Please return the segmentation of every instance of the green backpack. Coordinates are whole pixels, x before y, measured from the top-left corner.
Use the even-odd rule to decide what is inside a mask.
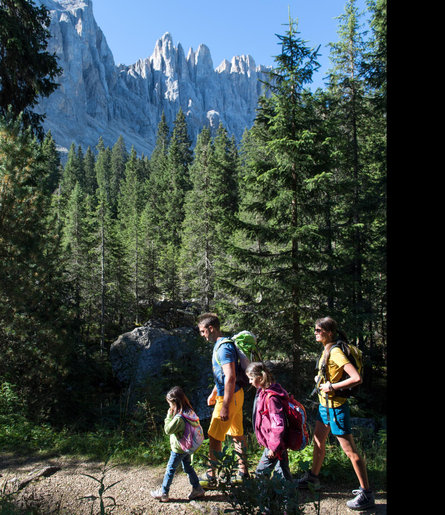
[[[249,380],[245,372],[247,367],[251,361],[261,361],[259,351],[257,347],[256,338],[250,331],[242,331],[241,332],[231,337],[227,337],[220,341],[218,346],[215,350],[214,357],[217,363],[221,366],[217,356],[217,351],[220,345],[224,343],[229,343],[233,344],[237,354],[239,366],[237,373],[237,384],[242,387],[249,387]]]
[[[235,343],[237,347],[241,350],[250,361],[262,361],[261,356],[259,350],[257,346],[257,340],[254,334],[249,331],[244,330],[231,337],[231,338]]]

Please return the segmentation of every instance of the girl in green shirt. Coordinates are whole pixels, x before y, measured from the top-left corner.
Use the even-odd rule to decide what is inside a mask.
[[[192,486],[192,490],[188,497],[191,500],[204,495],[205,491],[200,485],[198,477],[191,463],[191,454],[184,452],[179,442],[185,431],[185,422],[184,417],[187,418],[187,422],[193,425],[199,425],[199,419],[195,413],[187,397],[181,388],[176,386],[167,393],[166,397],[169,407],[164,423],[164,430],[167,435],[170,435],[171,454],[169,459],[161,488],[151,492],[151,495],[162,502],[169,502],[169,490],[176,470],[180,463],[187,475]]]

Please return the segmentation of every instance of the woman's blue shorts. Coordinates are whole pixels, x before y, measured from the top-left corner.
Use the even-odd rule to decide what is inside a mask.
[[[351,429],[350,416],[350,410],[349,406],[347,402],[339,407],[335,408],[329,408],[329,413],[330,419],[328,421],[327,408],[320,404],[319,409],[317,415],[317,419],[321,422],[326,425],[330,425],[331,430],[332,434],[340,436],[352,433]]]

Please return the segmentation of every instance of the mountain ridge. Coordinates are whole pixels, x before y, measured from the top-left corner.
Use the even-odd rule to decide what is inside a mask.
[[[181,44],[174,45],[172,36],[168,31],[157,40],[152,54],[130,65],[116,64],[105,36],[95,20],[92,0],[36,0],[48,9],[51,19],[48,51],[57,55],[64,72],[59,78],[60,87],[49,97],[41,100],[36,111],[47,115],[43,125],[45,132],[50,130],[60,150],[66,152],[71,144],[94,148],[101,136],[106,146],[112,146],[122,134],[127,147],[134,146],[138,153],[149,156],[155,145],[157,130],[162,112],[171,128],[180,107],[185,114],[191,139],[194,143],[205,124],[215,131],[220,122],[239,143],[244,132],[254,121],[258,98],[262,92],[262,82],[266,77],[268,68],[256,65],[252,55],[234,56],[231,61],[224,59],[215,69],[209,48],[201,43],[196,51],[190,48],[186,56]]]

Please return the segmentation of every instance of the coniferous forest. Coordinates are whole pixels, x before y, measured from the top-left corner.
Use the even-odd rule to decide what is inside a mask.
[[[161,300],[197,302],[206,311],[217,311],[229,332],[248,328],[258,336],[260,349],[267,359],[288,359],[293,367],[297,391],[310,388],[297,382],[302,361],[315,358],[319,350],[313,336],[314,322],[320,316],[333,316],[365,356],[365,392],[370,397],[368,408],[383,416],[384,402],[370,392],[384,392],[387,347],[386,256],[386,0],[370,0],[366,21],[351,0],[338,20],[338,40],[330,45],[330,70],[323,89],[310,90],[320,49],[309,47],[292,17],[277,38],[281,49],[258,104],[255,122],[237,143],[221,124],[214,134],[205,126],[192,147],[185,115],[180,109],[171,128],[162,116],[158,123],[156,146],[150,156],[137,155],[131,144],[120,138],[109,148],[100,139],[94,148],[82,148],[73,143],[63,163],[51,134],[42,134],[40,117],[32,114],[39,95],[49,95],[56,87],[58,68],[54,57],[45,53],[45,12],[26,1],[1,1],[0,110],[0,417],[14,406],[29,422],[59,427],[91,428],[97,421],[105,397],[117,403],[119,396],[107,358],[110,345],[119,335],[149,321],[154,305]],[[13,70],[23,68],[29,81],[21,80]],[[18,29],[15,16],[19,16],[25,28]],[[22,38],[29,44],[13,44]]]

